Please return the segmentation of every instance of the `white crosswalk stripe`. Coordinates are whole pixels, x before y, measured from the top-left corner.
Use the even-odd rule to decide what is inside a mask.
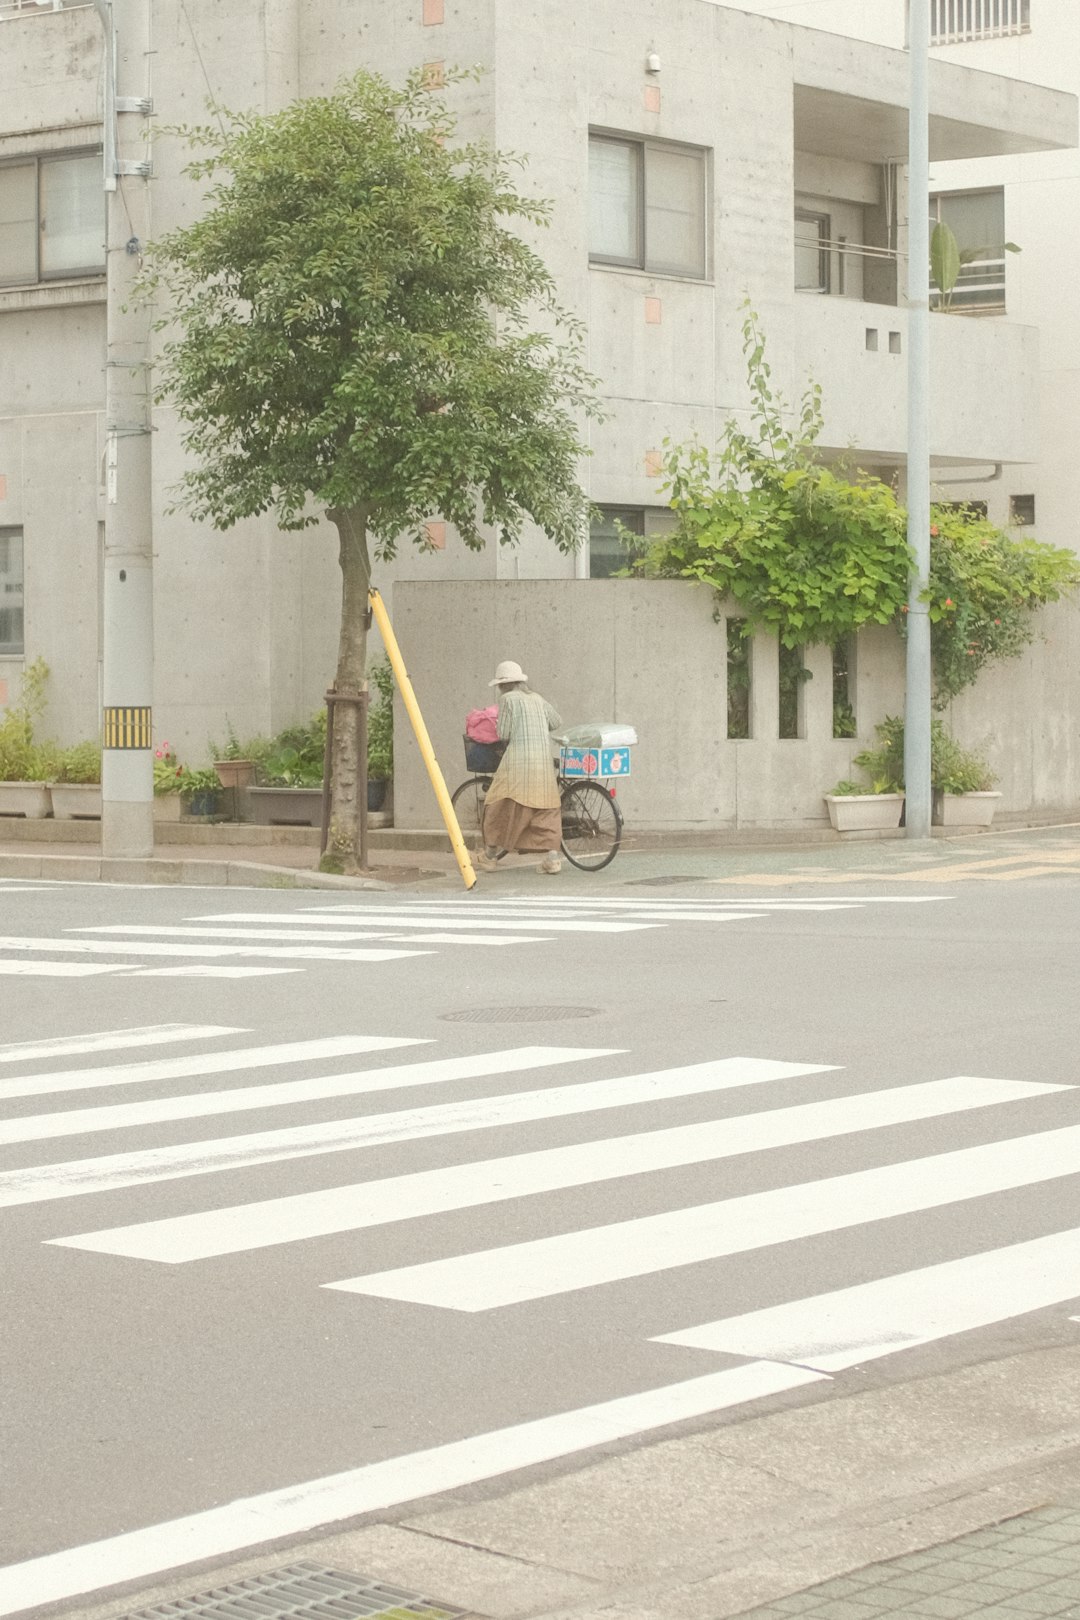
[[[940,901],[946,896],[822,896],[777,898],[691,897],[636,898],[563,896],[495,898],[460,894],[431,899],[408,896],[309,904],[279,909],[215,911],[163,923],[115,922],[67,928],[55,936],[0,935],[0,976],[74,979],[101,976],[236,982],[307,971],[315,964],[363,965],[405,963],[431,956],[437,948],[468,949],[533,947],[576,938],[615,937],[674,927],[708,930],[803,913],[811,917],[885,904],[919,905]],[[172,965],[150,965],[163,957]],[[97,957],[131,959],[98,962]]]
[[[247,1033],[241,1028],[217,1025],[189,1025],[172,1023],[162,1025],[110,1030],[74,1037],[52,1037],[0,1045],[0,1063],[25,1062],[119,1050],[191,1042]]]

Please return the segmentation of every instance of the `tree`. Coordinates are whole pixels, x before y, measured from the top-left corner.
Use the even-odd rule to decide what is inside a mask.
[[[565,552],[584,537],[588,507],[576,474],[584,450],[579,423],[596,411],[592,379],[582,365],[582,328],[560,307],[543,261],[514,229],[546,225],[550,206],[518,194],[511,181],[511,160],[482,144],[452,145],[455,127],[439,88],[418,72],[401,89],[362,71],[328,97],[302,100],[271,116],[220,113],[218,125],[180,131],[200,152],[186,172],[210,183],[202,216],[156,243],[144,289],[164,310],[158,393],[177,407],[191,461],[176,504],[223,531],[243,518],[272,511],[281,529],[302,530],[326,515],[337,528],[343,593],[335,690],[349,698],[365,690],[367,615],[372,556],[392,558],[401,537],[430,550],[429,520],[446,518],[473,550],[484,546],[484,528],[514,544],[529,517]],[[360,763],[353,726],[336,726],[331,771],[330,861],[352,868],[358,844]]]

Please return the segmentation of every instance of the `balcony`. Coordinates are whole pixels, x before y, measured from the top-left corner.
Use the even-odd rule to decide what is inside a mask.
[[[0,21],[43,15],[52,12],[92,7],[94,0],[0,0]]]
[[[1019,35],[1030,31],[1030,0],[931,0],[931,44],[946,45]]]
[[[825,417],[824,447],[839,451],[853,447],[862,463],[889,464],[905,455],[907,436],[907,311],[853,299],[806,296],[795,299],[793,338],[793,370],[797,388],[810,376],[822,386]],[[937,465],[1034,461],[1038,455],[1038,335],[1036,329],[1003,320],[975,320],[941,312],[931,320],[931,452]]]

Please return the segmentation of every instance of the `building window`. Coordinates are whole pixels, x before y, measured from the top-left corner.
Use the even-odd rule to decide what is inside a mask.
[[[35,158],[0,165],[0,285],[18,285],[105,272],[106,213],[100,154],[91,152]]]
[[[795,216],[795,291],[827,294],[830,290],[830,267],[831,221],[829,215],[796,209]]]
[[[941,222],[951,228],[961,255],[959,278],[951,292],[932,291],[932,300],[938,306],[974,313],[1002,313],[1006,306],[1006,254],[1003,189],[997,189],[974,192],[942,194],[931,200],[931,229]]]
[[[630,561],[627,545],[620,536],[620,528],[636,536],[645,536],[645,513],[643,508],[606,506],[598,509],[599,515],[594,518],[589,532],[590,578],[609,578],[625,569]]]
[[[1031,0],[931,0],[931,44],[938,45],[960,43],[1021,34],[1031,30]]]
[[[706,275],[706,201],[707,153],[700,149],[626,138],[591,135],[589,141],[589,257],[593,262],[699,279]]]
[[[0,532],[0,654],[21,655],[24,651],[24,621],[23,538],[21,529],[3,528]]]
[[[1010,523],[1016,526],[1031,526],[1035,524],[1036,518],[1036,503],[1034,494],[1015,494],[1010,496]]]

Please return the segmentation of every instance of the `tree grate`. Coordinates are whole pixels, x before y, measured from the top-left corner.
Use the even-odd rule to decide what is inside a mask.
[[[505,1007],[469,1008],[440,1015],[443,1021],[450,1021],[483,1024],[543,1022],[588,1018],[598,1015],[602,1009],[580,1006],[542,1006],[538,1007]]]
[[[120,1620],[210,1620],[357,1620],[377,1616],[392,1620],[453,1620],[465,1613],[410,1592],[314,1562],[304,1562],[234,1582],[200,1594],[121,1615]]]

